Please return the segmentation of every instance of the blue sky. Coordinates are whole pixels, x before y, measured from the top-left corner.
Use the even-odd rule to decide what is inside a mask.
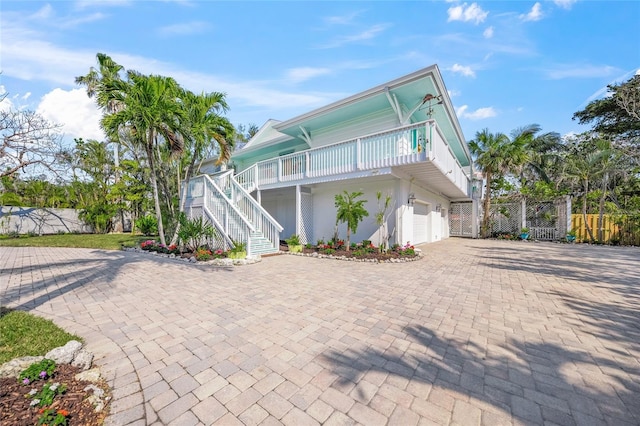
[[[468,141],[481,129],[506,132],[531,123],[540,124],[544,130],[565,134],[587,130],[571,119],[574,112],[585,107],[589,101],[603,95],[607,84],[627,80],[640,69],[640,1],[534,1],[290,2],[136,1],[116,0],[94,1],[3,1],[0,5],[0,86],[8,95],[3,107],[31,108],[53,121],[64,124],[65,137],[102,138],[98,127],[99,113],[83,89],[75,85],[73,77],[86,74],[101,51],[128,69],[174,77],[182,86],[193,91],[225,91],[231,110],[226,114],[233,124],[262,124],[269,118],[284,120],[428,66],[438,64]]]

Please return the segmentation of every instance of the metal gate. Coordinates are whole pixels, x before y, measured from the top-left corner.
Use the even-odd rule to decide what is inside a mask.
[[[450,206],[449,220],[450,236],[466,237],[473,238],[473,204],[470,202],[466,203],[452,203]]]

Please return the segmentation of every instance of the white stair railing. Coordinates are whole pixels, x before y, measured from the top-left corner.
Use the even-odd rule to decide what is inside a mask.
[[[281,232],[283,228],[249,193],[233,176],[233,171],[231,170],[211,177],[204,175],[194,179],[189,183],[193,185],[202,185],[205,210],[216,227],[224,236],[230,246],[234,242],[244,242],[247,246],[247,254],[252,255],[251,240],[251,233],[259,233],[270,242],[272,248],[278,251]]]

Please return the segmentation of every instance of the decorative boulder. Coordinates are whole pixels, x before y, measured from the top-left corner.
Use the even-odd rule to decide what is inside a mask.
[[[80,349],[76,354],[71,363],[71,365],[79,368],[82,370],[87,370],[91,367],[93,359],[93,354],[84,349]]]
[[[82,345],[79,341],[71,340],[61,347],[55,348],[45,354],[45,358],[53,360],[57,364],[70,364],[76,355],[82,347]]]
[[[42,361],[45,358],[41,356],[24,356],[26,357],[17,358],[12,360],[5,363],[0,366],[0,378],[6,378],[11,377],[18,378],[21,372],[28,368],[32,364]]]

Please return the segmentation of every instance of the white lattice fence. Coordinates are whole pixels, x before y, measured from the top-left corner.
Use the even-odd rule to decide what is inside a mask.
[[[301,195],[300,224],[300,239],[301,243],[305,244],[311,242],[313,237],[313,198],[312,194],[304,193],[304,191]]]
[[[522,227],[522,207],[521,203],[501,203],[499,204],[494,204],[490,206],[491,214],[490,220],[492,233],[519,233]]]
[[[467,237],[473,237],[473,203],[452,203],[450,209],[449,221],[450,227],[450,236]]]

